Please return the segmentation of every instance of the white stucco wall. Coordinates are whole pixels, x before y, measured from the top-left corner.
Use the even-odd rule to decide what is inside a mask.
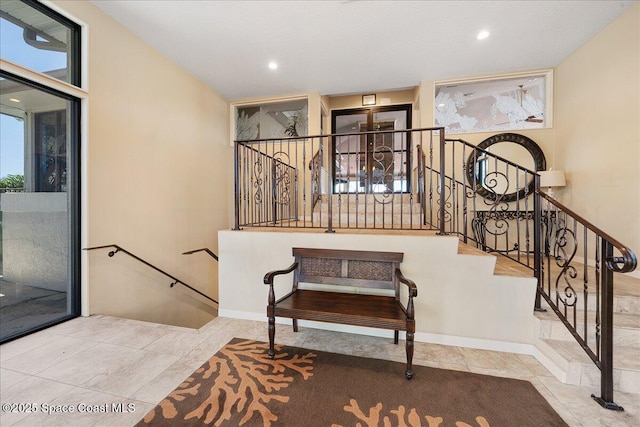
[[[418,288],[418,296],[415,300],[416,314],[416,340],[518,351],[518,344],[533,344],[535,326],[532,311],[535,294],[535,280],[531,278],[518,278],[492,275],[496,257],[482,255],[476,256],[457,254],[458,240],[455,236],[437,236],[353,234],[342,231],[331,234],[320,231],[313,232],[241,231],[222,230],[218,233],[220,256],[219,280],[220,286],[220,316],[266,321],[267,286],[263,284],[263,276],[267,271],[286,268],[293,262],[292,247],[304,247],[365,250],[396,251],[405,253],[401,268],[405,276],[415,281]],[[391,332],[349,327],[338,328],[330,324],[307,324],[322,328],[355,331],[360,333],[391,336]],[[292,276],[278,277],[276,281],[276,297],[282,296],[291,288]],[[265,322],[265,340],[267,331]]]

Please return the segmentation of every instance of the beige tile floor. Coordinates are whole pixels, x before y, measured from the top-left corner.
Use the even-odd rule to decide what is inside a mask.
[[[37,413],[1,411],[0,426],[129,426],[134,424],[232,337],[267,340],[266,323],[217,318],[199,330],[195,330],[104,316],[93,316],[86,318],[79,318],[0,346],[0,400],[5,410],[5,404],[22,404],[21,409],[37,408]],[[640,395],[616,392],[615,401],[626,409],[623,413],[601,409],[590,397],[597,389],[561,384],[532,356],[422,343],[416,343],[414,364],[529,380],[570,426],[640,426]],[[395,346],[390,339],[304,328],[295,334],[290,327],[278,325],[276,339],[279,343],[326,351],[404,361],[404,345]],[[43,409],[54,411],[62,411],[70,408],[75,412],[43,413]]]

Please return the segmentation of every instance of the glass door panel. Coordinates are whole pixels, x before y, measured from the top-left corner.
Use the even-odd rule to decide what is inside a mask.
[[[410,129],[411,105],[403,105],[366,109],[333,111],[333,133],[341,134],[334,137],[335,155],[334,193],[396,193],[405,192],[409,190],[410,150],[410,139],[407,133],[393,131]],[[364,134],[355,133],[373,132]]]
[[[367,187],[367,145],[366,136],[356,134],[367,127],[368,116],[365,112],[355,114],[343,115],[335,117],[333,133],[346,134],[343,136],[334,137],[335,151],[334,155],[335,161],[334,193],[348,193],[365,192]]]
[[[74,149],[77,145],[77,100],[69,99],[8,78],[0,79],[1,98],[0,123],[0,321],[0,341],[4,341],[78,314],[79,297],[77,279],[77,202],[73,182],[76,182]]]

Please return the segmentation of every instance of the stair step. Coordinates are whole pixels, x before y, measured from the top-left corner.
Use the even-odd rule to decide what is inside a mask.
[[[614,312],[623,313],[640,314],[640,296],[628,295],[621,293],[615,292],[615,281],[614,284],[614,303],[613,308]],[[596,306],[596,300],[595,289],[591,288],[590,287],[587,299],[587,310],[595,310]],[[576,292],[577,301],[576,305],[579,307],[584,307],[584,301],[585,297],[582,292]],[[551,297],[555,302],[556,293],[552,291]],[[559,297],[563,296],[562,292],[560,292]]]
[[[387,210],[392,209],[412,210],[418,212],[420,211],[420,205],[417,199],[409,194],[345,194],[341,195],[333,195],[331,200],[332,204],[332,208],[334,211],[340,208],[344,210],[362,210],[367,209],[368,211],[373,209],[380,210],[384,209]],[[317,204],[315,209],[322,209],[327,210],[329,205],[327,196],[323,196]]]
[[[550,358],[566,373],[565,383],[590,387],[600,389],[601,372],[575,340],[571,341],[544,339],[540,341],[548,350],[541,350]],[[613,371],[614,390],[630,393],[640,394],[640,348],[621,346],[615,346],[614,351],[613,362],[614,366]]]
[[[332,208],[333,213],[344,212],[364,214],[365,212],[368,214],[375,214],[392,212],[397,213],[403,212],[408,213],[412,212],[417,214],[421,213],[419,204],[401,203],[391,203],[387,204],[375,203],[350,203],[343,202],[341,203],[333,203]],[[322,212],[326,214],[329,208],[328,203],[318,203],[313,211],[318,212]]]
[[[619,346],[634,348],[640,349],[640,315],[625,313],[614,313],[614,331],[613,335],[614,345],[614,351]],[[535,315],[540,321],[540,338],[564,341],[575,341],[575,339],[566,327],[550,308],[545,312],[536,312]],[[595,312],[587,311],[588,327],[588,331],[587,342],[592,346],[595,342]],[[577,310],[577,330],[580,336],[584,337],[584,311]]]
[[[387,228],[409,228],[414,229],[427,228],[421,221],[420,215],[407,213],[401,214],[365,215],[350,213],[344,213],[342,214],[334,214],[332,217],[334,227],[356,227]],[[329,219],[327,214],[315,213],[313,217],[314,221],[319,222],[325,222]]]

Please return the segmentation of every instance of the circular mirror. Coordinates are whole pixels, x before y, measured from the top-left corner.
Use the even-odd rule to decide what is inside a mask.
[[[546,170],[546,159],[540,147],[531,139],[522,135],[513,133],[502,133],[490,137],[478,144],[477,148],[485,151],[475,150],[469,155],[465,166],[467,179],[478,195],[489,200],[509,202],[524,198],[534,191],[533,172]]]

